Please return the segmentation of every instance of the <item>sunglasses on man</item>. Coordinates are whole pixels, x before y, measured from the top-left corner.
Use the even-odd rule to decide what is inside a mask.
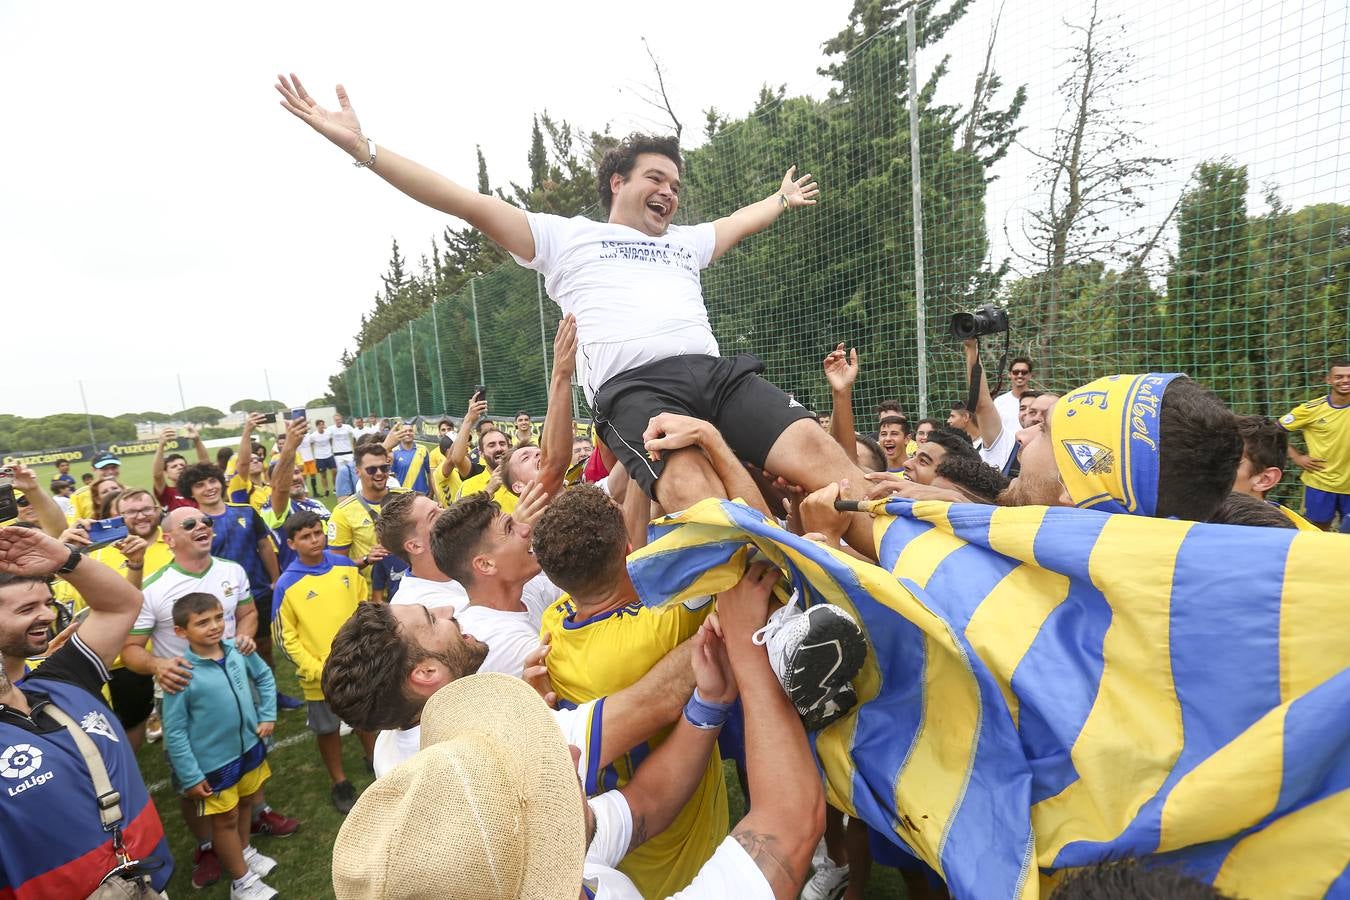
[[[190,518],[184,519],[181,523],[182,530],[186,532],[192,532],[199,524],[209,529],[214,529],[214,523],[212,519],[207,516],[202,518]]]
[[[391,470],[391,464],[384,464],[378,465],[365,466],[363,470],[368,475],[373,476],[377,474],[388,474]]]

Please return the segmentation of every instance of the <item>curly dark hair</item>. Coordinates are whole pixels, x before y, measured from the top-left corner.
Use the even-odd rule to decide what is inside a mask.
[[[380,514],[375,523],[376,536],[380,546],[405,563],[412,565],[403,546],[412,525],[410,518],[413,505],[420,494],[414,491],[390,493],[381,506]]]
[[[627,535],[622,512],[603,491],[593,485],[581,484],[568,489],[550,503],[533,529],[533,547],[536,559],[546,576],[557,586],[575,597],[583,597],[600,587],[611,584],[620,578],[626,557]]]
[[[949,453],[935,467],[935,474],[948,480],[980,502],[992,505],[997,497],[1009,486],[1011,480],[978,457]]]
[[[432,555],[438,569],[467,587],[474,579],[472,560],[492,523],[501,513],[501,507],[485,492],[479,492],[462,498],[449,506],[438,518],[433,526],[430,539]]]
[[[678,140],[673,136],[659,136],[635,132],[627,137],[618,145],[605,153],[598,168],[597,185],[600,203],[608,214],[614,199],[610,181],[616,173],[626,180],[632,172],[638,156],[644,153],[660,154],[670,159],[682,173],[683,167]]]
[[[213,478],[221,483],[222,493],[228,485],[223,470],[217,465],[210,463],[197,463],[184,469],[175,485],[177,490],[185,499],[194,500],[193,493],[196,486]]]
[[[322,671],[321,684],[325,700],[341,719],[357,729],[371,731],[404,728],[417,721],[423,702],[407,691],[408,678],[419,663],[433,655],[419,644],[406,639],[390,606],[384,603],[362,602],[338,631]]]

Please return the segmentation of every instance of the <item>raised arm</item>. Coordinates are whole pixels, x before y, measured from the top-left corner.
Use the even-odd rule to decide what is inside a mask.
[[[279,74],[276,88],[282,98],[281,105],[352,157],[359,164],[366,165],[395,188],[420,203],[464,220],[510,252],[527,261],[533,260],[535,252],[534,238],[524,211],[494,196],[467,189],[415,162],[400,156],[384,146],[377,147],[361,130],[361,126],[343,86],[335,87],[339,109],[327,110],[315,102],[293,73],[289,78]]]
[[[708,618],[690,641],[693,645],[691,660],[697,684],[697,698],[691,700],[670,735],[640,766],[630,781],[620,789],[629,805],[633,822],[630,851],[650,837],[661,833],[672,823],[692,796],[707,769],[709,757],[736,696],[736,685],[722,639],[717,633],[717,620],[714,614]]]
[[[453,472],[457,471],[461,478],[467,477],[471,467],[468,456],[471,436],[475,427],[487,408],[487,402],[478,398],[476,393],[471,401],[450,449],[441,465],[441,477],[449,478]]]
[[[22,464],[15,464],[14,469],[14,487],[23,491],[25,497],[33,508],[38,518],[38,524],[45,533],[52,537],[59,537],[66,529],[68,524],[64,513],[51,496],[41,487],[33,470]]]
[[[109,665],[118,656],[141,608],[143,594],[110,567],[87,556],[79,555],[74,569],[60,574],[84,599],[91,612],[77,631],[85,645]],[[7,527],[0,530],[0,572],[13,575],[44,577],[54,574],[71,559],[72,550],[53,537],[31,528]]]
[[[166,488],[165,463],[165,451],[167,442],[176,438],[176,432],[171,428],[165,428],[160,432],[156,449],[152,461],[152,479],[154,495],[158,498]]]
[[[242,482],[242,490],[247,491],[251,483],[252,443],[253,432],[264,420],[263,415],[258,413],[249,413],[243,424],[240,443],[237,449],[235,459],[235,474]]]
[[[550,496],[557,496],[562,489],[565,476],[571,460],[573,431],[571,379],[575,368],[576,338],[576,319],[569,313],[560,320],[554,342],[554,364],[545,420],[541,434],[541,452],[538,480]]]
[[[273,513],[280,522],[285,520],[289,507],[292,479],[297,451],[308,432],[307,419],[292,419],[287,425],[274,471],[276,475],[273,480],[270,502]]]
[[[201,437],[200,432],[195,426],[189,425],[183,428],[182,436],[193,441],[196,458],[198,463],[210,463],[211,461],[208,451]]]
[[[843,448],[850,461],[857,462],[857,442],[855,436],[855,424],[852,402],[853,387],[859,372],[856,347],[845,353],[845,345],[842,341],[824,360],[823,365],[826,377],[831,389],[832,407],[830,426],[831,437]]]
[[[787,209],[815,204],[820,190],[810,174],[794,179],[796,166],[791,166],[785,175],[779,190],[762,200],[744,207],[728,216],[715,220],[713,224],[716,238],[713,256],[714,261],[734,247],[743,239],[768,227]]]
[[[796,898],[808,873],[812,854],[824,830],[824,797],[820,779],[800,718],[771,668],[765,647],[754,644],[752,636],[767,620],[768,599],[779,574],[775,568],[761,565],[753,566],[738,585],[718,598],[718,614],[730,661],[740,691],[745,719],[745,750],[752,807],[731,834],[761,870],[778,900]]]
[[[989,389],[987,379],[981,366],[976,407],[974,411],[977,418],[984,447],[989,448],[1000,438],[1003,429],[1001,417],[994,405]],[[968,339],[963,342],[967,374],[968,378],[978,358],[978,340]]]

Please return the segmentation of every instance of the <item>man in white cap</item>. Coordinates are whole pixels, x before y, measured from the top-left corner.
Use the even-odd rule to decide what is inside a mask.
[[[577,750],[550,719],[548,708],[529,688],[508,676],[489,674],[462,679],[438,692],[424,707],[423,750],[370,787],[343,824],[334,847],[333,880],[338,898],[455,897],[638,900],[640,893],[614,866],[627,853],[674,819],[698,781],[738,684],[744,705],[752,807],[679,898],[739,897],[747,900],[796,897],[809,866],[811,853],[823,830],[824,794],[799,716],[772,671],[766,651],[751,636],[765,623],[776,570],[756,566],[736,588],[722,595],[721,619],[710,619],[693,640],[698,688],[675,729],[623,788],[588,799],[573,781]]]

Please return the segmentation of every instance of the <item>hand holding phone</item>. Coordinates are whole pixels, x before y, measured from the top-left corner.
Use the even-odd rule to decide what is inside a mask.
[[[89,552],[118,542],[128,537],[129,533],[122,515],[107,519],[91,521],[87,530],[90,542],[88,546],[81,548],[81,552]]]

